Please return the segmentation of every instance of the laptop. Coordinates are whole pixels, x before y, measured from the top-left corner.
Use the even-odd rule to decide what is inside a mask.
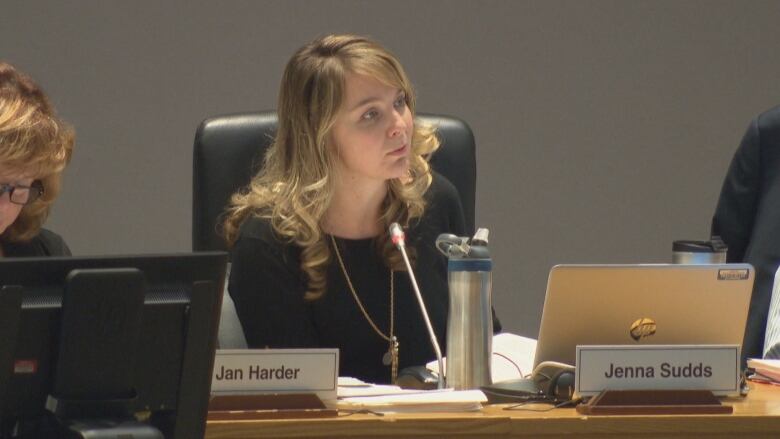
[[[642,264],[638,265],[559,265],[552,268],[549,276],[539,336],[533,366],[545,361],[553,361],[574,365],[576,345],[742,344],[755,273],[754,268],[748,264],[681,265],[677,264]]]

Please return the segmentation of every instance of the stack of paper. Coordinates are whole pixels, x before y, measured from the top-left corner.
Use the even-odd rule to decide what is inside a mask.
[[[752,378],[760,381],[769,382],[775,384],[780,385],[780,360],[772,359],[748,359],[747,366],[755,370],[755,374]]]
[[[477,411],[481,409],[483,402],[487,402],[486,396],[480,391],[456,391],[452,389],[432,390],[427,391],[421,390],[405,389],[392,385],[380,385],[370,384],[351,377],[338,377],[338,398],[337,407],[341,410],[368,410],[374,412],[388,413],[393,412],[432,412]]]
[[[408,390],[402,389],[398,386],[394,385],[384,385],[367,383],[355,378],[349,377],[339,377],[337,395],[339,399],[363,396],[378,396],[398,394],[409,393],[419,393],[419,390]]]
[[[461,391],[455,391],[451,389],[442,390],[418,391],[404,391],[392,394],[373,396],[357,396],[338,399],[338,408],[342,410],[366,410],[385,413],[422,412],[444,412],[477,411],[481,409],[482,403],[487,402],[487,397],[479,390]]]

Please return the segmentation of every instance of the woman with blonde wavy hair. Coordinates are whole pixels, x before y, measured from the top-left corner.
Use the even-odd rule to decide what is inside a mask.
[[[5,257],[50,256],[70,255],[70,250],[60,236],[42,227],[59,192],[61,174],[71,157],[74,140],[74,132],[69,126],[57,118],[54,109],[41,89],[30,78],[7,63],[0,61],[0,255]]]
[[[234,194],[223,229],[233,251],[229,290],[250,347],[331,347],[340,348],[340,374],[377,382],[393,381],[400,366],[420,365],[434,358],[423,322],[401,258],[386,235],[390,223],[399,222],[406,231],[408,246],[412,248],[418,279],[436,334],[443,345],[448,302],[446,262],[435,250],[435,238],[441,233],[466,233],[460,200],[453,185],[429,168],[427,158],[439,145],[433,129],[414,122],[415,101],[412,87],[399,61],[384,48],[367,38],[351,35],[329,35],[303,46],[290,59],[283,74],[278,103],[278,130],[260,171],[247,187]]]

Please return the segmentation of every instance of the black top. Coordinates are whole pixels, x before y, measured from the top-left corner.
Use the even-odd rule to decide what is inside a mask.
[[[71,256],[71,252],[64,240],[57,234],[46,229],[41,229],[39,233],[29,241],[19,242],[9,242],[0,236],[0,243],[5,257],[30,257],[53,256]]]
[[[233,300],[249,346],[255,348],[314,348],[340,348],[340,375],[356,377],[371,382],[390,382],[390,368],[381,362],[389,346],[371,327],[356,304],[333,252],[327,272],[327,290],[322,298],[311,302],[303,300],[306,283],[300,267],[300,248],[277,240],[268,220],[251,218],[244,223],[232,251],[232,266],[228,289]],[[413,246],[417,253],[415,273],[433,327],[443,352],[445,347],[448,306],[447,261],[435,248],[435,239],[442,233],[465,234],[464,219],[457,191],[444,177],[434,173],[433,183],[425,195],[427,203],[424,216],[406,232],[407,246]],[[389,305],[390,273],[378,252],[374,239],[335,239],[354,287],[369,315],[383,333],[389,333]],[[400,343],[399,368],[423,364],[436,358],[407,273],[395,272],[395,333]],[[500,331],[500,324],[494,317],[494,331]]]
[[[780,262],[780,107],[776,107],[760,115],[751,122],[734,156],[724,181],[712,224],[712,234],[721,236],[728,247],[727,262],[748,262],[756,268],[755,283],[751,299],[742,353],[744,357],[762,357],[764,338],[774,276]]]

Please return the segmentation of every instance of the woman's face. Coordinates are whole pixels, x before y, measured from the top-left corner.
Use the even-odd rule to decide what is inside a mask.
[[[10,202],[10,193],[6,192],[0,196],[0,234],[4,233],[7,228],[12,225],[19,215],[23,206]],[[25,186],[29,187],[33,183],[34,179],[17,171],[7,169],[0,167],[0,185]]]
[[[402,90],[386,85],[368,76],[349,73],[346,77],[344,99],[332,130],[332,141],[338,153],[338,171],[341,177],[349,183],[357,183],[368,180],[384,181],[405,176],[408,170],[413,128],[412,114],[406,103],[406,96]]]

